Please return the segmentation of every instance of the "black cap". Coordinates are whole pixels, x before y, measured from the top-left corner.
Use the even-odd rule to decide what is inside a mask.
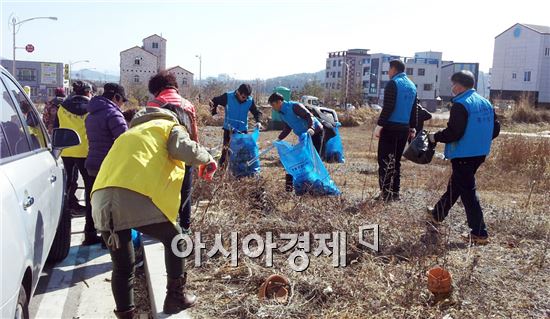
[[[104,86],[104,90],[103,94],[104,96],[108,95],[109,96],[117,94],[121,96],[124,102],[127,102],[128,100],[126,97],[124,87],[118,84],[114,83],[106,83]]]

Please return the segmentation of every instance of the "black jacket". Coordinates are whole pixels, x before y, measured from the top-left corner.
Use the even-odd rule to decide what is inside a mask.
[[[454,103],[451,108],[449,120],[446,128],[434,134],[434,138],[436,142],[451,143],[459,140],[463,136],[465,131],[468,118],[468,113],[466,109],[462,104],[458,103]],[[494,117],[493,139],[497,137],[500,132],[500,125],[495,112]]]
[[[79,116],[84,115],[88,112],[88,105],[90,98],[86,96],[76,95],[72,95],[63,101],[62,107],[69,112]],[[54,128],[59,128],[59,119],[57,114],[54,123]]]

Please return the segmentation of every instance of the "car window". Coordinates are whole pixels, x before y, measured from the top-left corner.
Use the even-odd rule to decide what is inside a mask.
[[[0,125],[0,159],[6,158],[10,156],[11,155],[8,143],[8,141],[4,132],[3,127],[4,126]]]
[[[2,105],[0,115],[0,124],[4,134],[5,142],[2,143],[2,147],[7,147],[9,150],[9,154],[13,155],[21,154],[30,151],[30,147],[28,141],[22,122],[17,112],[13,101],[5,86],[0,81],[0,86],[2,93]],[[2,154],[8,154],[2,151]]]
[[[19,108],[24,117],[23,125],[27,128],[31,143],[31,149],[34,150],[43,148],[47,148],[46,137],[45,131],[40,124],[40,120],[37,114],[26,95],[23,91],[19,89],[15,83],[11,79],[4,77],[6,88],[12,93],[15,100],[15,106]]]

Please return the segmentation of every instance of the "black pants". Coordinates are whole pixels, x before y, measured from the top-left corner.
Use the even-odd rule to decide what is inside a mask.
[[[408,130],[394,130],[382,129],[381,135],[379,139],[378,148],[379,183],[381,194],[385,199],[388,196],[398,196],[400,191],[400,175],[401,159],[407,140],[409,134]]]
[[[324,146],[324,135],[325,137],[324,130],[323,131],[317,132],[311,137],[312,139],[313,144],[318,154],[321,154],[323,146]],[[285,178],[285,187],[287,191],[291,191],[293,186],[293,179],[292,175],[286,173]]]
[[[92,215],[91,203],[90,198],[93,185],[95,181],[95,177],[90,176],[87,171],[85,167],[85,158],[62,157],[63,162],[67,173],[67,180],[70,186],[70,182],[75,178],[74,174],[80,173],[84,181],[85,195],[86,214],[85,215],[85,227],[84,231],[92,233],[96,231]],[[67,191],[68,196],[74,193],[75,190],[69,188]]]
[[[181,228],[186,229],[190,227],[191,222],[190,218],[191,214],[192,189],[193,171],[193,167],[185,165],[185,173],[181,191],[181,202],[179,212],[179,224]]]
[[[224,131],[223,136],[223,146],[221,156],[218,162],[218,166],[221,168],[225,163],[226,162],[229,150],[229,147],[231,139],[231,131],[224,128],[223,131]],[[248,132],[243,130],[242,134],[247,134]]]
[[[475,174],[480,166],[485,160],[485,156],[461,158],[452,159],[452,174],[448,184],[447,190],[441,198],[434,208],[434,217],[441,222],[448,214],[451,208],[460,197],[465,208],[468,225],[471,229],[472,234],[479,236],[487,236],[486,226],[484,222],[482,210],[476,192]]]
[[[119,238],[120,247],[115,250],[112,246],[108,246],[111,257],[113,270],[112,273],[111,286],[116,305],[117,311],[124,311],[128,310],[134,306],[134,296],[133,289],[134,285],[135,263],[135,255],[131,235],[131,229],[116,232]],[[165,222],[136,228],[137,230],[158,240],[164,245],[164,252],[166,272],[169,278],[174,279],[181,277],[184,272],[184,259],[177,256],[172,252],[171,243],[174,237],[181,233],[180,225],[175,225],[170,222]],[[111,232],[101,232],[104,241],[107,242]],[[184,241],[180,240],[178,244],[178,249],[184,252]]]
[[[79,206],[79,201],[76,195],[76,192],[78,188],[78,168],[75,166],[73,166],[72,180],[67,179],[67,202],[69,206],[69,208],[78,208]]]

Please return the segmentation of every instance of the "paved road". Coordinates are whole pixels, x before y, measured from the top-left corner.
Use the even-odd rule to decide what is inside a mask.
[[[111,269],[111,261],[107,250],[101,249],[100,245],[84,247],[80,245],[83,235],[84,217],[72,219],[72,233],[70,253],[64,261],[55,265],[47,264],[44,269],[34,296],[30,305],[31,318],[114,318],[113,311],[115,307],[110,287]]]

